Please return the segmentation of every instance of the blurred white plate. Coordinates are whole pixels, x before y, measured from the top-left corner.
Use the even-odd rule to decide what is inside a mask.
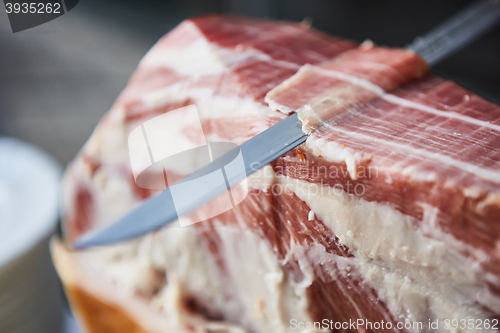
[[[45,332],[58,332],[62,324],[61,297],[56,277],[51,264],[48,249],[48,238],[54,233],[57,222],[58,204],[58,190],[61,170],[58,164],[50,157],[34,147],[11,138],[0,137],[0,332],[32,333]]]
[[[8,262],[25,253],[38,242],[53,231],[57,222],[58,189],[61,170],[58,164],[51,158],[34,147],[11,138],[0,137],[0,268]]]

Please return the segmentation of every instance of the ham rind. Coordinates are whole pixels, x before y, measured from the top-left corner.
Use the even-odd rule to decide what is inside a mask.
[[[453,83],[429,74],[427,64],[417,55],[409,51],[376,47],[368,42],[357,48],[354,43],[332,38],[300,24],[232,17],[208,16],[185,21],[159,41],[144,58],[129,83],[67,171],[63,183],[63,223],[68,243],[88,231],[112,222],[157,192],[136,186],[127,151],[127,135],[146,120],[184,106],[196,104],[207,141],[227,141],[240,144],[285,118],[287,113],[298,111],[307,131],[312,133],[304,143],[248,178],[249,196],[235,208],[209,220],[182,228],[176,223],[133,241],[71,253],[61,242],[53,242],[53,255],[74,310],[89,332],[319,332],[327,322],[333,330],[380,332],[408,332],[429,331],[428,322],[438,320],[443,331],[444,320],[493,320],[500,316],[499,194],[500,108]],[[186,170],[166,170],[181,179]],[[165,131],[179,132],[180,124],[171,124]],[[178,140],[190,140],[190,134],[180,131]]]

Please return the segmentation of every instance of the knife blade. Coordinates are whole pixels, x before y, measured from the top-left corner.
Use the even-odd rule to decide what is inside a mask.
[[[307,136],[302,130],[302,126],[295,113],[239,146],[244,162],[244,170],[232,174],[227,180],[226,187],[216,184],[203,189],[195,195],[184,193],[183,197],[188,199],[186,205],[187,211],[191,211],[214,198],[221,193],[242,180],[270,162],[306,141]],[[500,0],[488,0],[478,2],[466,8],[443,23],[424,36],[416,38],[414,42],[405,47],[419,54],[431,65],[435,64],[457,50],[463,47],[488,30],[500,21]],[[178,219],[178,217],[170,189],[166,189],[146,201],[116,222],[97,230],[89,232],[75,241],[73,245],[75,249],[114,243],[137,237],[161,227]],[[195,179],[224,166],[234,157],[235,152],[231,151],[205,167],[184,178],[182,182]]]
[[[101,229],[87,233],[75,241],[73,248],[79,248],[113,243],[136,237],[153,230],[157,229],[170,222],[174,221],[178,218],[171,191],[167,189],[147,200],[134,210],[114,223]],[[239,146],[244,162],[244,172],[235,173],[228,178],[228,186],[233,186],[262,167],[271,162],[288,151],[298,146],[307,139],[307,135],[302,132],[302,125],[295,114],[288,117]],[[190,199],[189,206],[194,209],[214,198],[227,188],[214,183],[214,187],[205,190],[200,196],[181,195]],[[208,173],[213,170],[217,170],[232,160],[235,154],[231,151],[205,167],[195,172],[182,180],[183,182],[195,179]],[[180,187],[180,191],[187,190]]]

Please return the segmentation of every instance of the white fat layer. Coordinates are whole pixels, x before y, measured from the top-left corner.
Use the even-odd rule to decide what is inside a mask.
[[[275,178],[275,173],[273,169],[270,165],[267,165],[262,168],[258,170],[247,178],[248,180],[248,186],[254,189],[260,190],[265,192],[274,184]]]
[[[151,109],[159,107],[169,103],[180,102],[190,99],[194,101],[201,120],[216,120],[239,119],[246,117],[258,120],[269,118],[283,119],[285,115],[272,110],[267,106],[247,98],[213,96],[213,91],[209,89],[195,89],[184,83],[178,83],[165,88],[148,93],[143,96],[143,103]],[[143,122],[126,123],[124,109],[113,109],[97,128],[84,147],[86,154],[95,157],[97,161],[105,165],[130,165],[127,143],[129,133]],[[173,123],[164,130],[171,134],[172,140],[177,145],[184,145],[189,144],[189,138],[181,135],[178,123]],[[177,169],[173,171],[181,175],[190,173],[185,166],[179,164]],[[241,137],[232,140],[239,144],[249,139],[248,133],[242,132]],[[261,126],[260,131],[267,129],[268,125],[263,121],[260,125],[258,122],[255,126]],[[217,138],[206,138],[210,141],[217,141]]]
[[[155,282],[154,270],[166,271],[167,282],[150,301],[150,306],[167,317],[171,331],[180,331],[188,325],[201,328],[218,327],[221,332],[233,333],[250,331],[283,333],[290,332],[290,320],[295,319],[305,322],[312,321],[308,314],[308,304],[305,289],[310,284],[299,285],[287,278],[272,248],[255,233],[242,224],[233,227],[217,226],[215,231],[220,238],[219,248],[227,268],[227,274],[221,270],[213,256],[200,240],[199,235],[192,227],[180,227],[176,224],[136,241],[86,252],[81,254],[81,260],[88,269],[97,273],[126,293],[129,297],[133,297],[137,291],[151,291]],[[216,313],[224,313],[227,322],[210,321],[199,315],[188,312],[182,302],[189,296],[193,296]]]
[[[129,163],[129,157],[127,145],[128,140],[129,130],[125,124],[125,113],[120,110],[112,110],[103,118],[83,148],[83,153],[91,157],[96,161],[103,164],[114,165],[121,165],[125,162]]]
[[[200,245],[199,237],[192,227],[183,228],[175,225],[156,234],[150,252],[151,259],[154,265],[165,270],[167,278],[167,284],[152,301],[153,307],[170,317],[174,317],[173,323],[176,328],[180,328],[192,320],[191,315],[182,310],[183,306],[179,304],[185,297],[194,297],[204,304],[210,304],[210,308],[222,311],[229,318],[233,319],[240,315],[242,311],[237,299],[228,297],[234,293],[231,287],[227,285],[225,280],[218,269],[217,263],[206,248]]]
[[[104,262],[102,255],[103,251],[100,249],[82,252],[70,252],[60,243],[54,240],[51,245],[51,250],[53,254],[54,262],[66,285],[72,287],[76,286],[97,297],[102,301],[108,304],[114,304],[118,308],[122,308],[129,314],[130,318],[141,325],[147,332],[156,333],[168,333],[172,332],[168,328],[168,321],[159,313],[150,311],[150,307],[144,299],[132,298],[120,288],[116,288],[112,283],[102,278],[102,272],[94,269]],[[114,252],[127,255],[133,247],[129,242],[125,245],[120,245],[123,247],[122,251],[115,249]],[[85,322],[79,315],[78,311],[74,313],[78,320]]]
[[[479,266],[479,259],[467,257],[461,253],[467,249],[465,245],[442,233],[434,227],[432,238],[425,235],[415,227],[415,221],[389,205],[366,201],[358,197],[332,191],[326,187],[280,176],[279,181],[287,189],[294,193],[309,206],[317,217],[330,228],[343,244],[349,248],[358,260],[352,263],[362,275],[377,291],[396,318],[406,318],[413,321],[426,322],[430,319],[486,319],[488,314],[478,305],[470,302],[474,300],[496,312],[500,311],[500,299],[491,293],[481,277],[483,273]]]
[[[267,54],[259,50],[252,48],[247,48],[242,45],[238,45],[233,48],[225,48],[209,41],[203,33],[199,31],[198,27],[191,22],[185,22],[182,29],[187,35],[189,41],[186,43],[172,43],[167,47],[160,45],[152,48],[141,61],[141,66],[150,67],[167,67],[172,69],[181,74],[196,77],[204,75],[217,74],[225,71],[235,65],[240,64],[248,60],[267,61],[286,68],[299,69],[301,66],[295,63],[281,60],[276,60]],[[278,36],[289,35],[293,36],[297,33],[297,29],[290,29],[284,27],[278,31],[268,33],[265,37],[271,41]],[[197,38],[190,40],[193,35],[197,35]],[[165,41],[160,41],[159,44],[165,43]]]
[[[249,115],[256,116],[256,115],[280,118],[285,118],[285,115],[272,110],[272,109],[250,98],[230,97],[214,95],[214,90],[207,88],[196,88],[191,86],[190,80],[179,82],[157,90],[149,92],[143,95],[142,100],[143,104],[151,109],[160,107],[173,102],[181,102],[190,99],[194,100],[201,118],[204,119],[211,119],[243,117]]]
[[[97,211],[95,215],[95,223],[102,226],[114,221],[123,214],[129,210],[139,204],[130,186],[130,182],[123,182],[123,175],[112,168],[105,166],[103,166],[95,171],[92,183],[93,186],[92,191]],[[120,198],[120,200],[116,200],[116,198]]]
[[[355,152],[352,148],[344,147],[340,144],[333,141],[329,141],[324,138],[319,138],[313,134],[314,135],[309,136],[305,144],[307,149],[316,156],[322,156],[325,160],[336,163],[345,163],[351,179],[355,180],[358,178],[357,173],[357,166],[361,164],[363,157],[360,152]]]
[[[165,67],[173,69],[180,74],[195,76],[199,76],[220,73],[228,69],[227,68],[251,58],[260,56],[262,53],[254,49],[248,49],[244,50],[223,48],[211,43],[205,37],[200,37],[188,45],[183,47],[153,48],[142,60],[140,65],[147,67]]]
[[[218,230],[225,249],[224,255],[239,298],[245,310],[245,316],[243,320],[244,326],[250,327],[257,332],[271,332],[282,333],[290,331],[289,325],[290,319],[299,318],[304,321],[311,320],[308,314],[308,304],[305,291],[305,286],[299,286],[288,280],[274,252],[267,242],[263,241],[254,231],[247,229],[240,223],[244,230],[226,231]]]

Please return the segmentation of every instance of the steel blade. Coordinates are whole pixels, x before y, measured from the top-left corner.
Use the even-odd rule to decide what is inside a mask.
[[[127,240],[157,229],[178,218],[171,192],[167,189],[147,200],[131,212],[112,224],[89,233],[76,240],[72,247],[77,249],[92,246],[102,245]],[[302,131],[300,122],[295,114],[294,114],[247,141],[240,146],[245,168],[244,172],[228,177],[228,182],[231,186],[236,184],[262,167],[305,141],[307,137]],[[227,188],[215,184],[210,188],[205,188],[199,193],[186,193],[190,201],[189,206],[193,210],[214,198]],[[195,179],[225,165],[234,158],[234,153],[229,152],[204,168],[201,169],[182,180],[182,182]]]

